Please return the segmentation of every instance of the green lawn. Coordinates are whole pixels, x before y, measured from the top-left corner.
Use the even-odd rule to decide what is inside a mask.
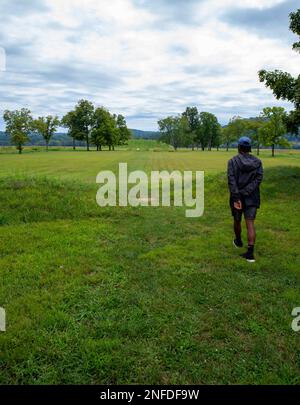
[[[113,152],[56,151],[18,154],[6,153],[0,155],[0,304],[7,312],[7,332],[0,334],[0,384],[72,384],[115,383],[200,384],[205,383],[300,384],[299,334],[291,330],[291,310],[300,304],[300,231],[300,153],[281,150],[275,158],[270,158],[270,151],[262,151],[262,159],[266,170],[262,191],[262,207],[258,214],[257,227],[258,235],[255,264],[245,263],[233,247],[226,177],[226,162],[235,152],[169,151],[158,146],[142,147],[136,146]],[[129,169],[154,170],[162,169],[206,170],[205,213],[200,219],[186,219],[182,208],[99,208],[95,201],[97,172],[104,169],[117,170],[118,162],[128,162]]]

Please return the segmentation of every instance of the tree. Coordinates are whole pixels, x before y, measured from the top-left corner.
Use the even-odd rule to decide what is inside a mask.
[[[73,150],[77,149],[76,148],[75,141],[78,140],[82,139],[79,131],[77,125],[76,116],[74,111],[70,111],[63,117],[61,121],[61,125],[66,128],[68,128],[68,135],[73,138]]]
[[[217,118],[214,114],[206,112],[201,112],[199,116],[198,136],[197,139],[201,146],[203,151],[207,145],[209,152],[213,146],[219,146],[220,125],[218,122]]]
[[[286,115],[285,119],[287,126],[287,130],[298,135],[299,131],[300,121],[300,75],[296,78],[292,77],[289,73],[278,70],[273,71],[259,70],[259,76],[260,82],[264,82],[266,86],[272,90],[276,98],[291,101],[294,105],[295,109]],[[297,35],[300,36],[300,8],[295,12],[290,14],[290,30]],[[293,48],[295,51],[300,52],[300,42],[295,42]]]
[[[52,116],[50,115],[46,117],[40,117],[37,119],[33,121],[33,130],[40,134],[44,139],[46,143],[46,149],[48,152],[48,149],[49,143],[52,137],[57,130],[57,129],[60,124],[60,122],[57,116]]]
[[[264,134],[266,145],[271,146],[272,148],[272,155],[274,158],[275,147],[276,145],[283,146],[288,146],[289,144],[285,137],[287,130],[285,123],[286,117],[286,113],[284,108],[280,107],[268,107],[263,109],[262,116],[267,120],[264,124],[260,133]]]
[[[87,151],[89,151],[90,135],[93,126],[94,114],[94,107],[92,103],[87,100],[80,100],[76,106],[74,111],[75,119],[75,123],[76,131],[78,139],[85,139],[87,147]]]
[[[124,116],[122,115],[113,116],[115,117],[117,127],[119,131],[119,136],[118,143],[119,145],[123,145],[127,143],[131,136],[131,132],[127,127],[126,121]]]
[[[212,146],[216,147],[218,152],[220,146],[222,142],[222,128],[220,124],[219,124],[215,135],[214,142]]]
[[[30,132],[33,130],[33,121],[30,110],[24,108],[20,109],[22,110],[18,110],[12,111],[6,110],[4,113],[3,118],[6,124],[5,132],[10,136],[12,144],[16,145],[16,148],[21,155],[23,148],[23,146],[29,139]]]
[[[91,130],[91,140],[93,144],[97,146],[97,150],[101,150],[103,145],[107,145],[109,148],[109,150],[114,149],[114,147],[118,142],[120,138],[120,134],[115,117],[110,114],[108,110],[107,111],[104,107],[100,107],[95,110],[94,114],[93,123],[93,127]]]
[[[226,146],[226,147],[227,152],[231,143],[238,140],[243,134],[246,128],[245,124],[245,120],[238,116],[233,116],[235,117],[231,118],[227,126],[223,128],[222,133],[222,135],[223,141]]]
[[[161,135],[160,139],[164,142],[173,146],[176,151],[179,147],[188,146],[191,140],[187,118],[181,115],[182,116],[170,116],[164,119],[158,121],[158,124]]]
[[[181,115],[186,118],[188,123],[188,131],[190,132],[190,136],[192,143],[192,148],[194,151],[194,147],[196,140],[197,142],[197,131],[199,127],[199,115],[197,107],[187,107],[185,111],[185,112]]]
[[[257,150],[257,155],[261,154],[260,153],[260,148],[264,142],[264,131],[262,131],[262,128],[265,121],[262,117],[258,117],[251,119],[245,120],[245,131],[247,131],[247,135],[248,135],[252,138],[253,143]]]

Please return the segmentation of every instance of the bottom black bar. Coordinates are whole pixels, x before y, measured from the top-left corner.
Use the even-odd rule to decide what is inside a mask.
[[[89,404],[98,403],[102,401],[118,401],[133,404],[145,400],[159,401],[163,400],[172,401],[178,401],[187,400],[197,402],[215,401],[222,402],[228,400],[232,402],[252,402],[256,400],[268,401],[274,399],[283,401],[300,399],[300,386],[197,386],[193,385],[189,386],[144,386],[140,385],[98,386],[68,386],[0,386],[0,399],[1,403],[13,401],[30,401],[30,403],[39,402],[53,402],[62,400],[67,403],[80,400]]]

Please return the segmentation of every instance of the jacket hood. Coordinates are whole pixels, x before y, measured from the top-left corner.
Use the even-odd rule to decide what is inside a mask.
[[[240,153],[241,154],[237,155],[236,160],[239,167],[243,172],[250,172],[257,169],[260,166],[261,162],[258,158],[252,155],[248,154],[244,154]]]

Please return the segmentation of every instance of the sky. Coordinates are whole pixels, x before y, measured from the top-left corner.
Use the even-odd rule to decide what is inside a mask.
[[[257,73],[260,69],[288,71],[296,77],[299,73],[299,55],[292,50],[292,45],[298,38],[289,31],[289,13],[299,8],[299,0],[0,0],[0,14],[2,18],[0,28],[0,130],[4,129],[2,117],[4,109],[29,108],[34,116],[56,114],[60,117],[73,108],[79,99],[87,99],[116,113],[125,115],[129,127],[145,130],[156,130],[158,120],[169,115],[175,115],[184,111],[187,106],[197,106],[199,110],[214,113],[223,125],[233,116],[238,115],[244,117],[257,116],[265,106],[281,105],[290,110],[291,106],[288,102],[277,101],[258,79]]]

